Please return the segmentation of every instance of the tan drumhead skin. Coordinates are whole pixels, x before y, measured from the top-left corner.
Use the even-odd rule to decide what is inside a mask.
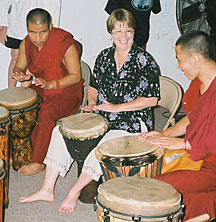
[[[33,105],[37,100],[37,95],[36,91],[30,88],[26,87],[11,87],[13,88],[8,88],[0,91],[0,105],[1,105],[9,109],[9,110],[14,109],[18,109],[27,107]]]
[[[150,143],[151,142],[151,138],[150,137],[144,140],[140,140],[137,136],[124,136],[126,137],[122,137],[110,140],[103,143],[97,148],[99,153],[102,155],[112,157],[130,157],[144,155],[150,153],[151,153],[156,150],[159,150],[158,147]],[[164,149],[161,149],[161,152],[164,153]]]
[[[107,131],[108,127],[108,123],[106,119],[99,115],[94,113],[80,113],[78,114],[69,116],[63,119],[63,120],[60,125],[60,132],[66,137],[70,139],[71,138],[82,140],[92,138],[96,138],[101,135],[102,135]]]
[[[160,216],[168,214],[173,213],[179,209],[180,205],[181,196],[179,192],[172,186],[164,182],[154,179],[149,178],[133,177],[123,177],[119,178],[115,178],[107,181],[100,185],[98,189],[98,201],[103,205],[108,208],[112,210],[120,213],[140,215],[145,216]]]
[[[9,111],[7,108],[0,106],[0,124],[3,123],[7,122],[8,121],[10,116]]]
[[[0,172],[1,172],[3,168],[4,170],[4,163],[2,159],[0,157]]]

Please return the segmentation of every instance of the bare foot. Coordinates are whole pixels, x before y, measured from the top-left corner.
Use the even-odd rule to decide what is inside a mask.
[[[80,193],[74,195],[72,192],[69,192],[69,193],[65,199],[61,204],[59,208],[59,212],[67,213],[72,212],[74,211],[77,205],[78,198],[80,194]]]
[[[34,193],[26,197],[23,197],[19,198],[19,201],[23,203],[26,202],[30,203],[29,202],[39,201],[43,201],[50,202],[54,201],[54,193],[52,192],[40,190],[40,191]]]
[[[45,165],[44,164],[34,163],[30,163],[26,165],[25,165],[20,168],[19,168],[18,172],[19,174],[27,176],[37,174],[41,172],[45,169]]]

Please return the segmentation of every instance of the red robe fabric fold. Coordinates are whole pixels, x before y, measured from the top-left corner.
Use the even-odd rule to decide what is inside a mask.
[[[216,140],[215,138],[216,126],[216,80],[215,78],[207,90],[200,98],[194,106],[188,116],[190,123],[187,128],[186,131],[185,141],[189,140],[190,146],[191,144],[193,150],[189,151],[191,159],[195,161],[203,159],[211,155],[212,154],[216,154]]]
[[[32,144],[33,148],[32,161],[38,163],[42,163],[46,155],[50,141],[52,131],[55,125],[55,121],[61,118],[72,114],[78,111],[82,101],[83,91],[83,79],[80,82],[74,85],[61,89],[54,89],[50,90],[46,89],[42,89],[34,85],[30,85],[30,87],[36,90],[43,100],[41,106],[37,122],[32,134]],[[28,65],[28,69],[38,78],[42,78],[48,81],[56,79],[60,79],[69,74],[68,72],[62,60],[67,49],[73,44],[75,44],[81,56],[81,44],[75,40],[71,34],[61,29],[56,28],[52,28],[48,39],[44,47],[40,51],[33,45],[28,36],[25,39],[25,46],[26,54]]]
[[[215,138],[216,126],[216,120],[215,116],[216,110],[216,78],[211,84],[207,91],[201,96],[197,102],[196,101],[197,96],[191,96],[191,104],[192,110],[188,109],[190,112],[188,116],[190,123],[187,128],[185,139],[189,141],[192,147],[191,151],[189,151],[191,158],[196,161],[199,160],[204,159],[204,164],[199,171],[184,170],[180,170],[158,176],[155,178],[168,183],[175,187],[183,196],[183,201],[186,208],[184,220],[186,220],[205,213],[209,214],[211,218],[216,217],[216,160],[215,156],[216,150],[216,142]],[[200,86],[197,85],[188,91],[194,95],[198,95]],[[187,95],[190,97],[190,93]]]
[[[192,81],[188,89],[184,95],[183,100],[182,98],[183,108],[185,113],[189,113],[189,112],[192,108],[195,102],[199,99],[200,95],[200,89],[201,83],[199,79],[197,77],[196,79]]]

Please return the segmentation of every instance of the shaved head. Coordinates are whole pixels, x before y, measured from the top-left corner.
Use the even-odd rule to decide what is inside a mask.
[[[36,8],[32,10],[28,13],[26,20],[27,26],[28,28],[29,23],[32,23],[37,25],[41,25],[48,24],[48,28],[50,26],[52,21],[51,16],[47,11],[41,8]]]
[[[195,31],[189,31],[181,35],[176,42],[176,46],[180,45],[182,49],[187,50],[189,54],[198,53],[204,57],[205,59],[210,60],[216,61],[215,45],[213,41],[210,37],[209,35],[202,31],[197,30]]]

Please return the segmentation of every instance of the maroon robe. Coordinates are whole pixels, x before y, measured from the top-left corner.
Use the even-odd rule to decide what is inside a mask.
[[[51,137],[52,131],[55,125],[55,121],[61,118],[72,114],[78,111],[82,101],[83,87],[83,79],[78,83],[73,85],[66,88],[56,89],[42,89],[34,85],[30,85],[30,87],[36,90],[38,94],[42,97],[42,101],[40,110],[36,125],[33,131],[32,136],[32,144],[33,148],[32,161],[38,163],[42,163],[46,155],[50,141]],[[61,29],[56,28],[52,28],[50,34],[46,43],[40,51],[32,43],[28,36],[25,39],[25,47],[28,66],[29,71],[33,73],[36,78],[42,78],[48,81],[60,79],[69,74],[65,66],[62,61],[66,51],[72,44],[75,44],[81,56],[81,44],[75,40],[71,34]]]
[[[205,213],[209,214],[211,218],[216,217],[216,160],[215,156],[216,152],[216,138],[215,140],[216,126],[216,79],[214,79],[208,89],[200,98],[193,107],[191,111],[188,116],[190,123],[186,130],[185,141],[188,140],[192,148],[189,152],[191,159],[195,161],[199,160],[204,159],[204,163],[199,171],[184,170],[180,170],[169,173],[155,177],[158,179],[168,183],[174,186],[178,191],[182,193],[183,197],[183,201],[186,208],[185,216],[184,220],[198,216]]]
[[[199,99],[200,95],[200,89],[201,83],[199,79],[197,77],[196,79],[192,81],[182,100],[184,112],[187,113],[191,110],[195,102]]]

